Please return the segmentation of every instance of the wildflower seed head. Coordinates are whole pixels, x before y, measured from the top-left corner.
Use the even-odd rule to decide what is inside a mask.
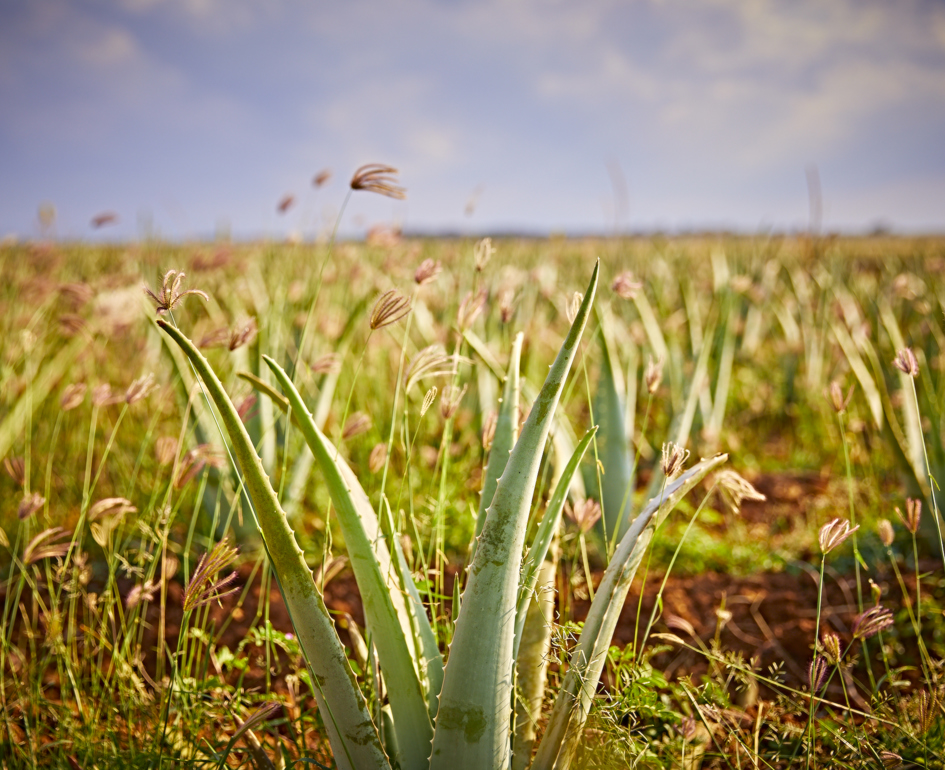
[[[840,384],[840,383],[834,379],[829,386],[829,399],[833,408],[838,414],[845,412],[854,391],[854,386],[851,385],[845,397]]]
[[[69,385],[64,389],[60,398],[60,406],[63,411],[69,411],[79,406],[84,400],[87,389],[86,383],[75,383]]]
[[[439,274],[442,268],[440,262],[429,258],[424,260],[417,268],[414,275],[415,283],[419,286],[424,285],[434,280]]]
[[[313,177],[312,184],[315,188],[319,188],[323,186],[332,178],[332,172],[328,169],[323,169]]]
[[[744,500],[765,501],[766,497],[761,493],[749,482],[732,469],[725,469],[716,473],[715,480],[723,500],[727,507],[735,513],[739,513],[741,505]]]
[[[634,299],[638,291],[642,288],[643,284],[635,280],[632,271],[625,271],[617,276],[612,283],[611,287],[614,292],[623,299],[630,300]]]
[[[21,487],[25,485],[25,462],[23,457],[5,457],[3,463],[4,467],[9,476]]]
[[[238,590],[238,586],[231,585],[237,580],[237,572],[233,571],[227,577],[217,580],[218,573],[228,568],[237,557],[238,549],[230,545],[227,539],[223,539],[214,545],[212,549],[201,558],[193,575],[184,592],[183,607],[186,612],[220,599]]]
[[[449,385],[444,389],[441,401],[441,413],[445,420],[451,419],[455,414],[458,409],[459,405],[467,390],[468,386],[464,384],[461,388],[454,385]]]
[[[681,472],[690,455],[689,450],[685,449],[673,442],[668,442],[663,445],[660,467],[668,482]]]
[[[884,768],[887,770],[893,770],[902,766],[904,764],[901,756],[893,752],[886,750],[880,751],[880,758]]]
[[[123,399],[126,404],[131,405],[144,399],[157,388],[153,372],[133,381],[126,391]]]
[[[461,332],[464,332],[471,327],[482,311],[486,302],[488,296],[486,290],[481,290],[475,294],[471,292],[466,295],[460,304],[457,314],[457,324]]]
[[[647,390],[650,395],[655,394],[661,383],[663,372],[663,359],[660,357],[654,361],[653,357],[649,357],[644,377]]]
[[[163,436],[158,438],[155,444],[155,456],[157,461],[160,466],[166,466],[172,463],[177,455],[178,443],[176,438],[168,436]]]
[[[568,505],[565,509],[565,514],[572,522],[576,524],[582,534],[586,534],[596,523],[601,517],[601,508],[598,502],[592,499],[585,499],[574,504],[573,508]]]
[[[812,660],[808,667],[808,679],[811,693],[815,693],[819,692],[823,685],[828,671],[828,665],[825,657],[815,656]]]
[[[892,611],[879,605],[877,605],[866,610],[854,618],[853,627],[853,635],[854,639],[867,639],[875,635],[893,624],[893,615]]]
[[[357,169],[350,182],[351,189],[377,193],[395,199],[402,200],[406,198],[406,192],[404,188],[399,186],[396,179],[397,169],[383,164],[367,164]]]
[[[170,270],[163,276],[161,289],[157,294],[147,286],[143,287],[146,294],[156,305],[156,309],[159,316],[172,311],[177,304],[185,297],[192,294],[202,297],[205,301],[209,300],[208,294],[198,289],[180,290],[181,284],[186,274],[176,270]]]
[[[19,504],[17,514],[19,520],[22,521],[32,517],[36,512],[42,508],[45,503],[45,498],[36,492],[32,492],[24,496]]]
[[[824,655],[829,663],[833,665],[839,663],[841,656],[840,640],[839,636],[831,632],[828,632],[822,635],[821,644]]]
[[[484,238],[477,242],[474,248],[474,259],[476,271],[481,273],[496,251],[492,244],[491,238]]]
[[[315,359],[310,365],[311,371],[315,374],[326,374],[340,371],[341,363],[340,356],[334,352],[329,352]]]
[[[922,501],[916,499],[908,498],[906,501],[906,514],[904,515],[898,507],[894,509],[906,528],[912,535],[916,534],[919,528],[921,520]]]
[[[881,541],[887,548],[891,546],[895,538],[893,527],[891,523],[888,519],[883,518],[879,520],[877,527],[877,531]]]
[[[438,391],[437,386],[432,386],[425,395],[421,407],[420,414],[421,418],[425,414],[435,401]]]
[[[373,424],[370,416],[363,412],[356,412],[349,417],[345,424],[342,434],[343,440],[348,440],[369,431]]]
[[[823,526],[819,532],[819,543],[822,553],[826,554],[843,543],[849,536],[859,528],[859,524],[855,527],[851,528],[849,522],[840,518],[836,518]]]
[[[410,300],[405,296],[395,289],[390,289],[379,297],[375,304],[370,317],[370,326],[373,331],[391,325],[406,316],[410,310]]]
[[[378,473],[386,464],[388,455],[385,443],[378,443],[373,448],[370,454],[368,463],[371,473]]]
[[[573,324],[579,310],[583,301],[583,294],[579,292],[574,292],[567,305],[566,310],[566,314],[569,324]]]
[[[916,358],[911,348],[904,348],[898,352],[893,362],[895,367],[905,374],[911,377],[917,376],[919,372],[918,363]]]

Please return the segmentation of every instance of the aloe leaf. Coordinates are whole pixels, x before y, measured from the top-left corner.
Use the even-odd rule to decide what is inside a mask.
[[[533,539],[532,544],[524,561],[516,607],[515,640],[513,648],[513,656],[518,656],[519,645],[529,606],[536,588],[539,570],[547,555],[560,523],[564,503],[567,496],[571,478],[582,460],[597,430],[596,425],[586,433],[570,458],[557,484]]]
[[[475,531],[475,536],[478,540],[484,525],[488,508],[492,501],[499,479],[505,468],[518,434],[520,381],[519,372],[523,333],[519,332],[513,342],[508,371],[505,380],[500,408],[498,413],[492,446],[489,453],[482,493],[478,510]],[[474,541],[471,562],[474,558],[477,541]]]
[[[651,500],[636,517],[618,546],[597,590],[582,631],[578,644],[571,657],[568,671],[558,695],[532,768],[536,770],[567,770],[578,745],[623,605],[636,572],[657,526],[689,491],[709,473],[727,460],[727,455],[723,454],[700,462],[666,485],[659,498]]]
[[[599,274],[598,261],[577,315],[528,417],[497,486],[470,570],[446,668],[435,728],[430,770],[488,770],[504,770],[509,766],[515,612],[520,576],[520,566],[529,512],[543,452],[568,372],[573,362],[594,300]]]
[[[399,748],[403,752],[399,759],[403,770],[426,769],[433,732],[427,700],[421,680],[427,678],[413,638],[410,613],[395,578],[396,570],[373,508],[357,478],[328,439],[320,432],[288,374],[272,359],[265,355],[265,360],[288,399],[301,431],[321,470],[333,501],[362,599],[367,625],[374,640],[387,686]]]
[[[594,401],[594,417],[600,428],[600,436],[598,442],[598,456],[603,464],[603,473],[600,478],[603,527],[608,544],[613,541],[615,529],[619,540],[628,527],[633,505],[632,492],[634,485],[633,463],[624,418],[625,412],[622,374],[617,364],[610,332],[606,319],[602,319],[600,340],[602,357],[599,379]]]
[[[427,698],[431,720],[436,716],[438,697],[442,686],[444,665],[437,641],[396,532],[389,507],[385,497],[385,506],[381,516],[381,524],[384,535],[389,543],[400,591],[406,596],[412,631],[415,641],[415,645],[422,655],[421,671],[425,671],[427,679]]]
[[[246,430],[220,381],[204,357],[183,333],[162,319],[156,323],[177,343],[194,365],[218,411],[229,438],[248,494],[254,505],[258,524],[298,638],[310,668],[317,700],[330,736],[336,763],[353,770],[380,768],[389,770],[390,764],[381,746],[379,737],[321,595],[316,588],[311,572]]]

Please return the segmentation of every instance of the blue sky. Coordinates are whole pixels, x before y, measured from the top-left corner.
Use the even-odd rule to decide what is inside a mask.
[[[926,0],[794,0],[612,1],[297,0],[4,0],[0,5],[0,234],[37,235],[37,207],[46,200],[56,205],[59,237],[135,237],[147,229],[170,238],[201,237],[223,228],[237,236],[315,234],[338,212],[350,175],[361,163],[380,162],[398,167],[409,197],[402,202],[356,192],[346,212],[343,230],[355,236],[376,222],[393,222],[413,231],[453,231],[471,234],[505,230],[569,232],[730,227],[744,230],[805,228],[809,217],[807,170],[816,166],[823,189],[823,227],[856,231],[884,222],[898,231],[945,231],[945,2]],[[105,209],[118,213],[117,226],[93,233],[88,221]],[[335,172],[330,183],[315,191],[310,179],[324,167]],[[287,192],[299,202],[282,217],[275,208]]]

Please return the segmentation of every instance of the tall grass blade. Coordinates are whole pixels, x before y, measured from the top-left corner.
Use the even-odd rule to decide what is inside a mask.
[[[248,494],[254,505],[259,526],[271,561],[278,575],[281,590],[294,627],[310,668],[317,701],[325,722],[338,766],[357,770],[378,768],[389,770],[390,765],[381,745],[377,732],[325,605],[273,489],[235,408],[206,359],[183,333],[165,321],[158,319],[157,324],[177,343],[193,364],[216,407],[229,437]]]
[[[598,261],[577,315],[528,417],[498,485],[483,528],[475,560],[471,567],[445,673],[434,737],[431,770],[506,770],[510,759],[510,714],[512,699],[514,625],[522,554],[529,512],[543,452],[569,369],[576,355],[596,292],[600,266]]]

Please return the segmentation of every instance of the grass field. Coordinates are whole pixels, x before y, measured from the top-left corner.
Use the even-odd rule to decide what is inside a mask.
[[[395,746],[382,646],[365,611],[339,515],[320,462],[313,461],[297,419],[288,419],[267,355],[286,370],[317,425],[356,477],[401,552],[447,662],[482,518],[479,499],[507,417],[516,434],[546,378],[599,258],[600,280],[538,471],[524,540],[530,543],[559,484],[567,499],[549,538],[519,655],[532,655],[540,683],[520,667],[512,697],[513,767],[552,767],[942,767],[945,748],[945,574],[938,485],[945,474],[945,239],[797,237],[463,241],[388,238],[377,243],[80,245],[29,243],[0,245],[0,530],[0,762],[6,767],[332,767],[334,760],[315,685],[255,522],[257,504],[233,458],[236,451],[183,349],[161,326],[145,285],[171,308],[161,314],[201,349],[235,406],[327,604],[386,753],[407,768],[409,750]],[[692,489],[656,529],[626,598],[614,611],[593,706],[580,720],[571,754],[544,766],[541,746],[584,623],[632,517],[669,490],[677,468],[722,453],[728,458]],[[520,407],[512,414],[504,381],[520,332]],[[563,467],[583,435],[598,426],[573,477]],[[170,269],[186,273],[177,289],[204,294],[163,296],[159,290]]]

